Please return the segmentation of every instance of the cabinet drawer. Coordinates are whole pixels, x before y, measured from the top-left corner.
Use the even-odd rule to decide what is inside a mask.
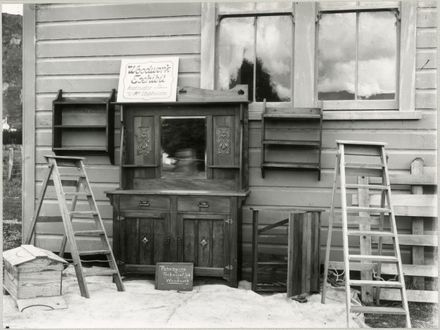
[[[125,195],[120,197],[120,210],[140,210],[159,209],[163,209],[170,210],[170,201],[168,197],[157,196],[141,195]]]
[[[228,198],[220,197],[179,197],[177,207],[178,211],[203,212],[211,212],[230,213],[230,201]]]

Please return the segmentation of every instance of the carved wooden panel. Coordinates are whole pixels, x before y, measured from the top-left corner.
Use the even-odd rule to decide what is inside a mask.
[[[217,150],[217,154],[230,154],[231,152],[231,142],[232,144],[231,138],[232,134],[231,129],[230,127],[217,127],[215,131],[215,137]]]
[[[153,165],[154,163],[155,148],[154,133],[154,122],[153,117],[134,117],[133,122],[133,133],[134,137],[133,142],[133,156],[134,164],[141,165]]]
[[[235,130],[235,124],[234,117],[230,116],[213,116],[213,123],[213,165],[234,165],[235,163],[236,143],[235,139],[237,138]]]

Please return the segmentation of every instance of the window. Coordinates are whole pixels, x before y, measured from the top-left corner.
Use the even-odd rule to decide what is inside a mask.
[[[323,14],[319,22],[318,55],[318,100],[351,100],[396,99],[397,65],[397,22],[394,12],[360,12],[356,13]]]
[[[269,108],[282,108],[293,111],[295,107],[310,107],[323,106],[325,120],[346,120],[419,119],[421,114],[415,111],[415,79],[417,2],[411,1],[360,1],[278,2],[270,3],[207,3],[202,5],[201,74],[201,87],[211,89],[218,88],[227,89],[239,83],[248,84],[250,89],[250,119],[260,119],[262,109],[262,101],[266,99]]]
[[[229,89],[238,84],[247,84],[249,88],[249,101],[254,102],[292,102],[293,96],[292,80],[293,48],[293,33],[292,2],[276,2],[272,3],[235,3],[218,5],[218,17],[216,55],[216,89]]]
[[[362,9],[355,5],[351,8],[341,11],[336,8],[321,11],[319,16],[317,56],[318,72],[317,87],[318,99],[330,104],[334,101],[346,101],[338,103],[348,108],[367,109],[371,107],[386,109],[398,108],[398,55],[399,35],[398,8],[374,8]],[[377,102],[368,102],[374,100]]]

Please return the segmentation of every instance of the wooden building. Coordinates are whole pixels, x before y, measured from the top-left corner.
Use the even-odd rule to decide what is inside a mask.
[[[421,1],[275,2],[258,4],[182,3],[90,4],[44,4],[24,6],[24,76],[23,80],[24,126],[23,226],[26,233],[34,210],[33,203],[41,186],[45,169],[44,155],[52,153],[52,102],[61,88],[68,97],[108,97],[112,89],[117,87],[121,59],[126,58],[170,55],[179,57],[178,85],[210,89],[229,88],[236,83],[249,84],[249,192],[242,209],[242,274],[249,279],[251,248],[251,207],[278,206],[318,209],[329,209],[337,140],[386,141],[391,173],[394,177],[410,173],[411,165],[416,158],[422,158],[426,176],[436,172],[437,163],[437,88],[438,10],[436,1]],[[261,174],[261,156],[262,114],[265,108],[292,111],[296,108],[322,108],[323,118],[320,181],[314,171],[266,169],[264,179]],[[115,164],[111,163],[108,156],[87,155],[86,165],[109,237],[113,235],[113,209],[105,193],[119,187],[120,117],[117,109],[115,116],[114,142]],[[402,234],[418,233],[425,265],[433,264],[437,245],[436,201],[431,198],[432,204],[421,230],[414,227],[410,217],[404,216],[397,223]],[[57,252],[61,239],[62,224],[44,223],[38,225],[36,245]],[[288,162],[299,155],[290,150],[272,150],[273,160]],[[402,248],[404,263],[415,263],[414,240],[410,240]],[[48,217],[58,215],[58,206],[55,199],[43,206],[43,214]],[[263,248],[274,254],[285,250],[286,246],[269,240]],[[322,216],[321,247],[323,251],[327,234],[328,214]],[[281,134],[289,134],[291,128],[287,122],[281,122],[271,129]],[[79,144],[90,144],[90,137],[74,133],[70,138]],[[395,188],[395,194],[411,195],[411,186],[406,184]],[[436,187],[434,178],[425,190],[426,194],[436,194]],[[332,249],[332,259],[341,259],[342,247]],[[311,154],[302,151],[301,156],[304,161],[310,161]],[[334,239],[342,244],[340,232],[335,232]],[[83,244],[94,245],[93,240],[88,239]],[[355,247],[360,242],[350,241]],[[301,132],[312,129],[305,126]]]

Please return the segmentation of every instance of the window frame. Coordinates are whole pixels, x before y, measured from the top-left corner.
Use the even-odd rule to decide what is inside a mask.
[[[219,37],[219,33],[220,24],[223,19],[247,17],[253,18],[277,16],[284,16],[291,17],[292,21],[292,47],[291,51],[292,57],[290,62],[291,68],[291,76],[290,80],[291,86],[291,90],[290,101],[273,102],[251,101],[249,104],[250,111],[263,111],[264,106],[277,109],[288,109],[293,107],[294,99],[294,57],[295,35],[294,37],[295,29],[295,7],[294,3],[290,1],[285,1],[291,3],[291,10],[273,9],[234,10],[222,10],[218,7],[218,3],[215,4],[215,40],[214,44],[215,50],[214,56],[213,89],[217,89],[218,71],[218,58],[217,53]],[[254,92],[253,99],[256,95],[256,64],[256,43],[254,43],[254,69],[253,90]],[[248,1],[251,2],[258,3],[255,1]]]
[[[344,13],[356,13],[356,50],[359,46],[359,14],[369,12],[393,12],[396,17],[397,24],[396,29],[396,41],[395,86],[395,95],[394,99],[375,100],[363,100],[359,99],[349,100],[319,100],[318,94],[320,93],[316,87],[316,97],[318,101],[322,102],[322,106],[324,110],[342,110],[346,109],[355,110],[398,110],[399,108],[400,59],[401,53],[401,27],[400,12],[401,10],[399,2],[388,2],[372,4],[368,6],[359,2],[355,5],[340,5],[333,3],[321,3],[319,5],[317,17],[317,39],[319,39],[319,23],[323,15],[339,14]],[[356,52],[356,60],[355,83],[357,93],[357,89],[359,70],[358,72],[359,63]],[[319,56],[318,52],[319,44],[317,41],[316,58],[316,68],[318,68],[319,62]]]
[[[324,120],[412,120],[421,118],[421,114],[415,111],[415,83],[416,61],[416,29],[417,3],[413,1],[362,1],[353,6],[346,2],[341,7],[341,2],[292,2],[294,19],[293,62],[292,72],[294,76],[292,87],[293,103],[285,102],[274,104],[266,103],[267,108],[276,107],[292,111],[296,108],[309,107],[323,107]],[[320,10],[368,10],[392,8],[396,8],[396,2],[400,9],[400,27],[399,64],[397,74],[399,78],[396,84],[397,106],[385,109],[377,106],[377,102],[382,100],[362,100],[364,104],[360,105],[348,105],[341,101],[339,105],[330,106],[317,99],[317,19]],[[216,32],[217,6],[216,2],[201,3],[201,88],[214,89],[215,85]],[[255,102],[249,106],[250,114],[250,119],[260,120],[264,105],[259,102]]]

